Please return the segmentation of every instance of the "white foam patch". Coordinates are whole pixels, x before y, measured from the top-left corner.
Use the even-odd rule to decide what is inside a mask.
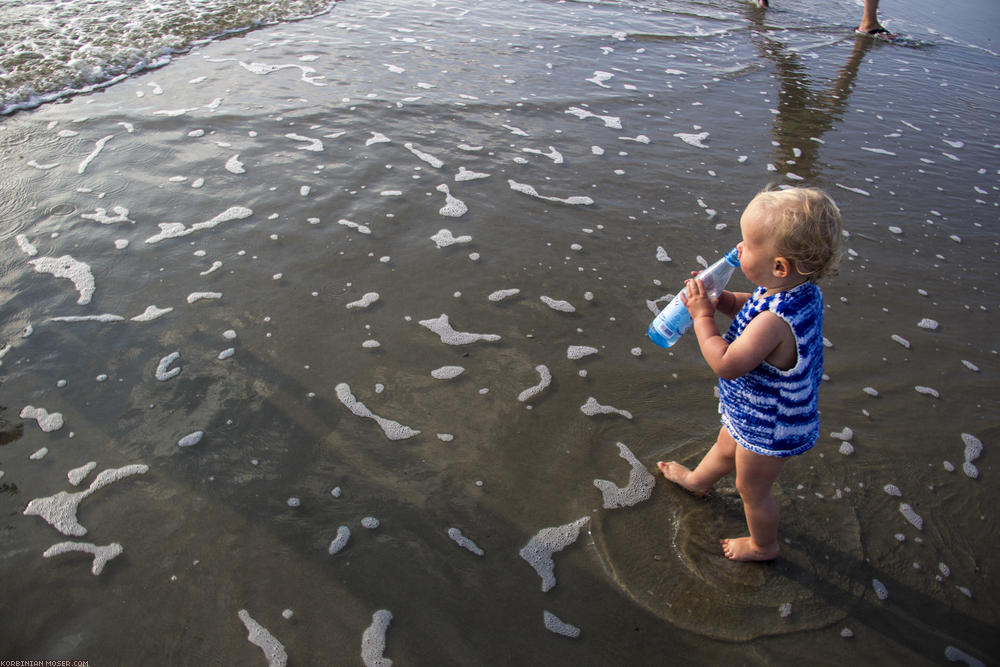
[[[520,550],[519,555],[534,568],[541,578],[541,590],[546,593],[556,585],[554,554],[561,551],[578,540],[580,529],[590,521],[588,516],[584,516],[566,525],[545,528],[541,530]]]
[[[27,162],[27,165],[39,170],[44,171],[50,170],[58,167],[61,163],[51,163],[41,164],[36,161],[32,159]]]
[[[46,558],[70,552],[83,552],[93,555],[93,561],[91,569],[93,575],[99,575],[109,561],[123,553],[123,546],[118,543],[113,543],[103,546],[98,546],[92,543],[72,542],[67,541],[55,544],[48,548],[42,555]]]
[[[72,323],[79,322],[87,322],[94,321],[108,323],[106,322],[120,321],[124,320],[124,317],[112,314],[106,313],[105,314],[84,316],[59,316],[50,318],[51,321],[62,322],[68,322]]]
[[[349,228],[354,229],[360,233],[368,235],[372,234],[370,228],[364,225],[356,223],[346,219],[340,219],[337,223]]]
[[[501,340],[501,336],[494,334],[482,334],[456,331],[451,325],[447,314],[443,314],[436,318],[419,321],[419,324],[429,329],[438,335],[443,343],[451,345],[463,345],[481,341],[494,342]]]
[[[839,432],[831,432],[830,435],[833,438],[845,441],[849,441],[853,439],[854,432],[851,428],[846,426]]]
[[[21,251],[30,256],[37,256],[38,252],[37,248],[31,243],[25,234],[17,234],[15,239]]]
[[[463,166],[460,166],[458,172],[453,179],[457,182],[461,182],[488,178],[491,174],[487,173],[470,171]]]
[[[699,133],[676,133],[672,136],[679,138],[686,143],[693,146],[705,149],[710,147],[703,142],[709,137],[709,132],[701,132]]]
[[[499,302],[506,299],[520,294],[520,289],[513,288],[511,289],[505,289],[492,292],[487,298],[492,302]]]
[[[275,638],[271,633],[250,616],[246,609],[241,609],[238,613],[239,618],[248,632],[248,641],[261,649],[270,667],[284,667],[287,663],[287,653],[282,643]]]
[[[172,311],[173,307],[161,308],[154,305],[149,305],[142,314],[135,316],[131,318],[132,321],[143,322],[152,321]]]
[[[602,405],[593,397],[588,397],[586,403],[580,408],[583,413],[589,416],[595,416],[599,414],[616,414],[624,417],[628,419],[632,419],[632,415],[629,411],[615,408],[609,405]]]
[[[239,154],[235,154],[226,161],[225,165],[225,169],[231,173],[236,174],[242,174],[246,172],[243,162],[239,160]]]
[[[373,613],[371,625],[363,632],[361,644],[361,657],[366,667],[388,667],[392,666],[392,660],[384,657],[386,645],[386,634],[393,617],[390,611],[382,609]]]
[[[181,223],[159,223],[160,233],[146,239],[144,243],[153,244],[166,239],[182,237],[201,230],[214,228],[220,224],[233,220],[242,220],[252,215],[253,211],[247,207],[237,206],[232,206],[209,220],[203,222],[195,223],[189,227]]]
[[[434,235],[429,238],[434,241],[438,248],[442,248],[457,244],[465,244],[472,241],[472,237],[469,235],[464,235],[457,237],[453,236],[452,232],[447,229],[441,229]]]
[[[293,133],[286,133],[285,137],[298,142],[305,142],[305,145],[301,145],[297,147],[300,150],[304,150],[312,152],[321,152],[324,150],[324,146],[321,140]]]
[[[968,360],[962,359],[961,362],[966,368],[974,372],[980,372],[979,366],[974,363]]]
[[[539,299],[551,309],[561,312],[572,313],[576,311],[576,309],[572,304],[565,300],[559,300],[543,295]]]
[[[328,554],[333,555],[345,548],[351,535],[350,530],[347,525],[341,525],[337,530],[337,534],[328,547]]]
[[[864,190],[860,188],[850,187],[839,183],[835,183],[836,186],[842,189],[858,194],[865,196],[871,196],[869,192]]]
[[[595,114],[585,109],[575,106],[565,110],[567,114],[573,115],[581,119],[596,118],[600,119],[606,127],[621,130],[622,126],[620,117],[610,116],[603,116]]]
[[[95,281],[90,266],[73,258],[70,254],[58,258],[44,257],[32,260],[28,263],[33,265],[37,273],[47,273],[59,278],[64,278],[72,281],[79,295],[77,303],[83,305],[90,303],[95,290]]]
[[[52,496],[34,499],[29,502],[23,513],[26,516],[39,516],[62,534],[67,535],[80,536],[86,534],[87,529],[79,523],[76,514],[81,501],[103,487],[132,475],[145,474],[148,470],[148,466],[143,464],[134,464],[115,469],[108,469],[101,472],[86,490],[73,493],[62,491]]]
[[[483,556],[484,552],[474,541],[464,536],[461,530],[452,526],[447,532],[449,537],[460,546],[479,556]]]
[[[70,484],[77,487],[97,465],[97,462],[92,461],[68,471],[67,478]]]
[[[95,149],[83,160],[78,164],[77,174],[83,174],[92,161],[101,153],[108,141],[114,137],[114,135],[108,135],[95,142]]]
[[[51,432],[59,429],[64,425],[63,415],[58,412],[49,413],[46,409],[28,405],[23,408],[19,414],[20,418],[25,419],[35,419],[43,432]]]
[[[633,506],[650,498],[655,484],[655,478],[635,456],[624,443],[617,442],[621,458],[625,459],[631,466],[628,485],[624,487],[619,487],[609,480],[594,479],[594,485],[603,493],[603,506],[606,510]]]
[[[560,620],[557,616],[546,610],[543,613],[543,620],[545,627],[553,633],[572,638],[578,638],[581,633],[580,628]]]
[[[586,79],[586,81],[593,83],[604,88],[611,88],[607,85],[604,82],[614,77],[613,73],[597,70],[599,71],[594,71],[593,77]]]
[[[438,211],[442,216],[451,217],[460,217],[469,211],[467,205],[461,200],[451,195],[449,188],[446,184],[441,184],[437,186],[436,190],[445,194],[446,200],[446,204]]]
[[[923,518],[918,514],[913,509],[908,503],[901,503],[899,506],[900,513],[915,527],[919,530],[923,530],[924,522]]]
[[[540,195],[534,187],[530,185],[517,182],[512,179],[508,179],[508,183],[511,189],[533,197],[548,201],[568,204],[571,205],[592,205],[595,201],[587,196],[574,196],[563,198]]]
[[[391,143],[391,140],[385,135],[379,132],[371,131],[371,137],[365,141],[365,145],[368,146],[379,143]]]
[[[361,308],[367,308],[379,300],[380,296],[377,292],[368,292],[363,295],[361,299],[351,302],[346,305],[346,309]]]
[[[564,164],[564,158],[562,154],[552,146],[548,146],[548,153],[538,149],[530,148],[522,148],[523,152],[539,155],[547,157],[556,164]]]
[[[437,379],[444,380],[448,380],[456,378],[464,372],[465,368],[461,366],[443,366],[431,371],[431,376]]]
[[[956,647],[950,645],[945,648],[945,657],[951,662],[963,662],[971,667],[985,667],[985,663]]]
[[[189,447],[197,445],[204,438],[204,431],[200,430],[188,434],[179,439],[177,443],[178,447]]]
[[[980,439],[973,435],[968,433],[962,433],[961,437],[965,445],[964,453],[965,461],[970,462],[979,458],[983,451],[983,445]]]
[[[587,346],[572,345],[567,347],[567,358],[571,360],[578,360],[589,355],[598,354],[599,350],[595,347]]]
[[[877,579],[872,579],[872,585],[873,589],[876,595],[879,600],[884,600],[888,598],[888,591],[884,583]]]
[[[181,367],[169,368],[176,360],[180,358],[180,353],[176,351],[161,358],[157,366],[155,373],[156,379],[160,381],[166,381],[178,375],[181,371]]]
[[[115,214],[114,216],[108,216],[105,208],[96,208],[94,214],[81,214],[82,218],[95,221],[105,225],[123,222],[128,222],[134,224],[136,223],[128,217],[130,211],[126,208],[121,206],[114,206],[112,209]]]
[[[540,382],[536,385],[528,388],[520,392],[517,399],[521,402],[525,402],[535,397],[551,385],[552,379],[551,371],[543,364],[535,367],[540,376]]]
[[[384,418],[374,414],[352,394],[350,386],[346,383],[338,383],[335,388],[336,393],[340,401],[353,413],[357,416],[374,420],[383,431],[389,440],[401,440],[410,438],[420,433],[420,432],[393,420]]]
[[[430,154],[418,149],[411,143],[404,143],[404,147],[417,157],[428,164],[436,168],[440,168],[444,166],[444,162]]]
[[[186,297],[187,303],[192,304],[200,300],[217,300],[222,298],[223,294],[220,292],[193,292]]]

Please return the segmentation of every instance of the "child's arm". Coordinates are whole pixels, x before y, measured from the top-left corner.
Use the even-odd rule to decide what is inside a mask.
[[[715,373],[725,379],[733,379],[741,376],[752,370],[766,359],[781,367],[793,365],[796,353],[794,336],[787,322],[769,311],[765,311],[754,318],[731,345],[719,333],[714,320],[715,306],[709,298],[702,282],[698,280],[688,281],[685,302],[694,322],[693,326],[703,357]],[[791,353],[791,363],[787,362]]]
[[[743,292],[734,292],[723,290],[720,295],[715,305],[716,310],[733,319],[746,302],[753,295]]]

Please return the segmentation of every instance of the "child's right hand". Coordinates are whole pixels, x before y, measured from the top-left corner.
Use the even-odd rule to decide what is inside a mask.
[[[695,277],[685,282],[686,287],[684,292],[681,293],[681,298],[693,319],[703,316],[714,317],[716,306],[710,298],[703,282]]]

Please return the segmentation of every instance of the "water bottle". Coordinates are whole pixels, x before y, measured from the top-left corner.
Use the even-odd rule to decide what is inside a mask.
[[[692,318],[681,298],[681,293],[678,293],[666,307],[662,309],[649,326],[648,331],[649,338],[660,347],[669,348],[692,326]],[[716,301],[739,265],[737,248],[733,248],[721,259],[697,274],[696,278],[703,282],[710,299]]]

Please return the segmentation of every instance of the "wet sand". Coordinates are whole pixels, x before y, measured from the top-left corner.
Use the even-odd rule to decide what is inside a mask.
[[[467,8],[362,1],[341,3],[327,16],[209,44],[158,70],[92,94],[2,119],[2,359],[4,598],[13,601],[0,655],[154,664],[280,661],[349,664],[386,658],[401,664],[660,664],[666,656],[692,663],[786,664],[795,661],[936,664],[952,658],[990,662],[997,653],[996,519],[991,451],[998,429],[996,313],[998,183],[995,55],[913,25],[907,40],[892,45],[850,35],[852,15],[807,4],[765,14],[743,5],[673,8],[520,2],[518,17],[498,2]],[[731,477],[704,500],[651,476],[659,459],[698,460],[718,431],[713,378],[690,338],[664,352],[644,337],[653,310],[689,273],[735,245],[741,208],[767,182],[822,186],[838,201],[849,232],[841,275],[824,284],[827,381],[821,392],[821,439],[812,451],[789,462],[778,483],[784,558],[772,564],[737,564],[724,559],[717,541],[745,528]],[[617,488],[631,505],[608,507],[604,491]]]

